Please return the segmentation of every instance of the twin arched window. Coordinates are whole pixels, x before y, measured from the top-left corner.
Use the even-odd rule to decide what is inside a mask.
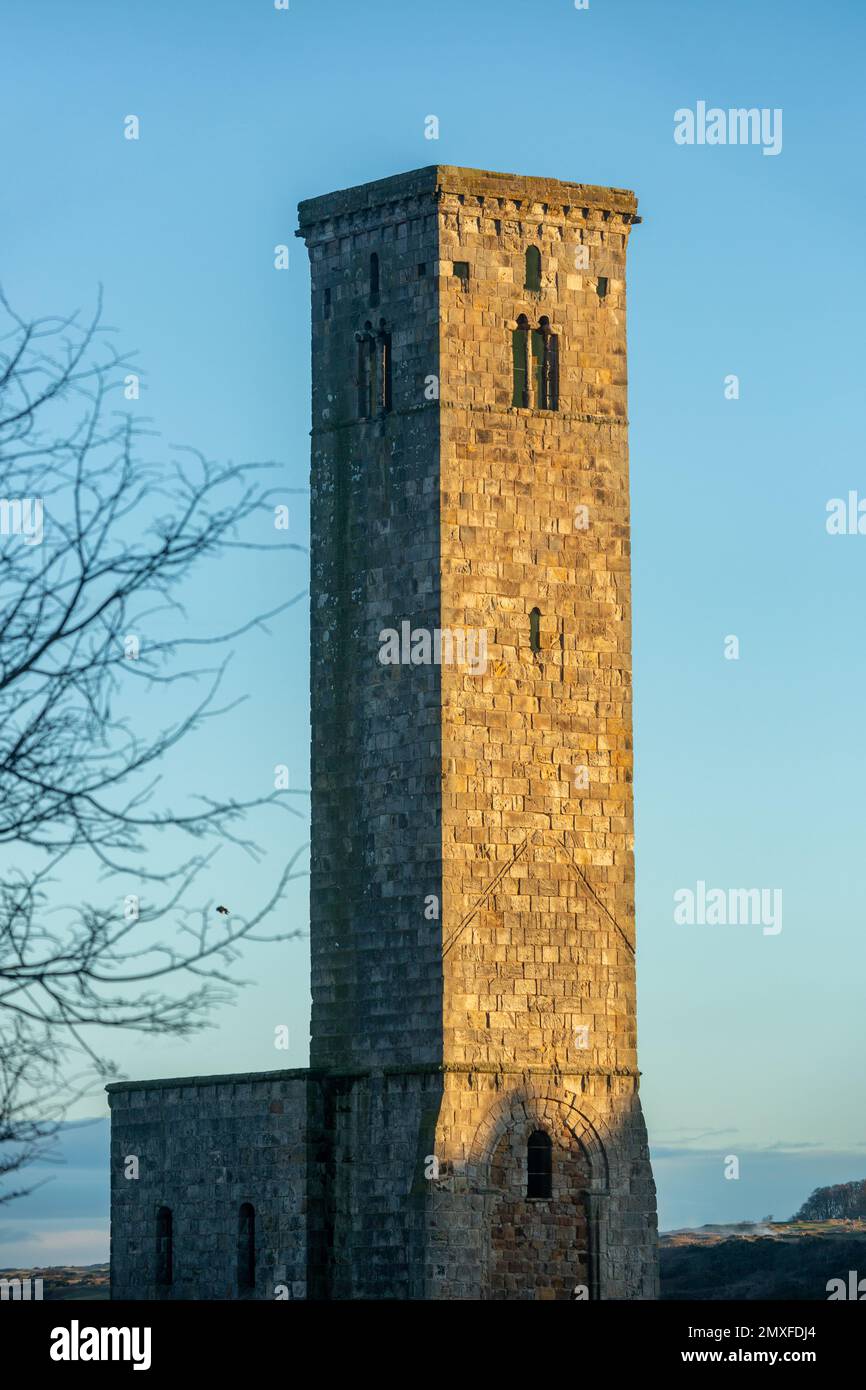
[[[512,333],[513,384],[512,406],[551,410],[558,410],[559,370],[558,337],[551,329],[548,316],[541,316],[537,329],[531,326],[525,314],[521,314]]]
[[[361,332],[355,334],[358,354],[357,369],[358,414],[361,419],[368,419],[391,409],[391,336],[386,328],[385,319],[380,319],[378,330],[374,330],[369,319]]]
[[[558,410],[559,376],[558,335],[553,334],[548,316],[540,316],[537,327],[533,327],[525,314],[520,314],[512,334],[513,389],[512,406],[545,410]],[[540,249],[534,244],[525,249],[525,264],[524,289],[530,292],[540,292],[542,288],[542,262]]]

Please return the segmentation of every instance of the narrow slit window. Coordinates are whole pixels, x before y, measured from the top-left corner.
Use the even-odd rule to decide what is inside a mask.
[[[525,281],[524,288],[531,291],[541,291],[541,254],[539,248],[533,245],[527,249],[525,257]]]
[[[529,323],[524,314],[518,318],[516,327],[512,333],[513,387],[512,405],[516,407],[528,407],[530,403],[529,396],[528,349]]]
[[[375,252],[370,257],[369,293],[370,297],[370,304],[373,308],[378,305],[380,296],[380,275],[379,256]]]
[[[331,314],[331,295],[332,293],[330,288],[326,288],[324,291],[323,304],[323,318],[326,320],[330,318]]]
[[[552,1194],[552,1142],[548,1134],[543,1131],[535,1131],[529,1137],[527,1149],[527,1198],[550,1198]]]
[[[607,296],[609,284],[608,277],[602,277],[597,278],[597,293],[599,298],[603,299]]]
[[[173,1229],[172,1212],[168,1207],[162,1206],[157,1210],[156,1227],[156,1281],[158,1285],[165,1287],[171,1285],[173,1281]]]
[[[249,1203],[243,1203],[239,1210],[238,1235],[238,1289],[242,1292],[249,1292],[255,1289],[256,1261],[255,1236],[255,1208]]]
[[[529,627],[530,649],[535,656],[541,653],[541,614],[539,608],[536,607],[531,610],[529,617]]]
[[[385,321],[381,319],[376,339],[377,381],[377,403],[379,411],[386,412],[391,410],[391,335],[386,329]]]

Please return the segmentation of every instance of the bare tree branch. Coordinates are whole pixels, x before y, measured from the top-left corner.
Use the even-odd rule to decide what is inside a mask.
[[[221,846],[234,846],[258,861],[262,852],[244,824],[261,813],[303,814],[291,800],[307,793],[276,791],[252,799],[194,794],[181,809],[163,803],[160,767],[176,763],[188,738],[237,705],[221,698],[232,645],[255,631],[270,632],[305,595],[305,589],[243,621],[207,632],[189,631],[184,599],[196,568],[238,549],[280,555],[305,550],[274,531],[274,499],[302,490],[266,487],[273,463],[216,464],[197,449],[174,447],[168,462],[144,457],[154,436],[146,423],[112,407],[119,391],[133,379],[131,359],[116,350],[102,321],[101,295],[92,314],[24,320],[0,292],[0,844],[15,850],[0,868],[0,1203],[33,1188],[3,1189],[3,1182],[48,1151],[71,1101],[115,1070],[94,1046],[87,1029],[131,1029],[146,1035],[186,1037],[207,1025],[210,1011],[233,998],[240,983],[234,973],[245,943],[284,941],[301,933],[273,930],[275,912],[290,882],[302,875],[303,846],[293,852],[251,915],[217,915],[202,891],[203,877]],[[149,735],[134,727],[128,698],[142,681],[153,693],[197,685],[200,691],[186,710]],[[63,877],[89,855],[104,886],[99,902],[58,903]],[[172,862],[153,853],[153,836],[166,833],[189,840],[193,852]],[[204,648],[219,653],[217,661],[188,667],[184,658]],[[133,875],[140,894],[119,893],[115,880]]]

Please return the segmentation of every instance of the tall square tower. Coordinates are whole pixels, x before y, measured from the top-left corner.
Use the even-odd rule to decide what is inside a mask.
[[[308,1140],[317,1178],[308,1198],[312,1293],[330,1297],[647,1298],[657,1296],[655,1193],[637,1090],[625,262],[637,199],[626,191],[440,165],[302,202],[299,220],[312,268],[312,1072]]]

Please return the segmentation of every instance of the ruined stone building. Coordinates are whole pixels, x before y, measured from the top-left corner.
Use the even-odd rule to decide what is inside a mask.
[[[309,1069],[112,1084],[112,1277],[114,1298],[643,1299],[657,1297],[655,1192],[637,1088],[625,260],[637,199],[628,191],[436,165],[301,203],[299,221],[312,272],[312,676],[311,1056]],[[139,1178],[126,1177],[128,1155],[139,1157]]]

